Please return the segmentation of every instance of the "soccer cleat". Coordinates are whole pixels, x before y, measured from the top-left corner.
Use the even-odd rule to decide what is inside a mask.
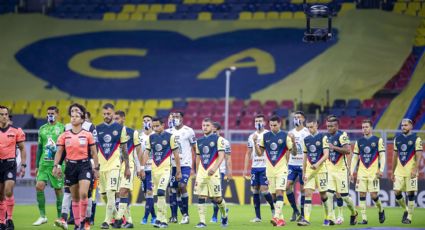
[[[301,216],[299,212],[297,211],[298,212],[293,212],[292,216],[290,220],[292,222],[293,222],[300,218]]]
[[[109,224],[107,222],[103,222],[100,227],[102,229],[109,229]]]
[[[67,222],[68,225],[74,225],[75,223],[74,222],[74,218],[72,217],[70,217]]]
[[[168,224],[164,222],[163,221],[160,225],[160,228],[168,228]]]
[[[90,230],[91,227],[90,220],[89,218],[85,220],[84,223],[85,224],[82,224],[83,229],[86,230]]]
[[[361,220],[363,221],[357,223],[360,225],[367,225],[368,223],[368,221],[366,220]]]
[[[63,230],[67,230],[68,229],[68,225],[66,221],[64,220],[66,219],[60,218],[62,219],[57,219],[54,224],[56,227],[59,227],[63,229]]]
[[[6,228],[6,224],[0,224],[0,230],[5,230]]]
[[[296,224],[299,226],[309,226],[310,224],[311,223],[303,218]]]
[[[285,226],[286,224],[285,220],[283,219],[278,219],[277,224],[276,226],[279,227]]]
[[[271,214],[272,218],[275,214],[275,209],[271,209],[271,212],[272,216]]]
[[[177,217],[170,217],[169,222],[170,223],[178,223]]]
[[[253,223],[259,223],[263,221],[259,218],[257,217],[256,217],[253,219],[249,221]]]
[[[204,223],[200,222],[194,227],[199,228],[205,228],[207,225]]]
[[[156,217],[152,217],[151,220],[151,225],[155,224],[156,220]]]
[[[386,217],[385,216],[385,210],[381,211],[383,212],[379,212],[379,221],[381,224],[385,222]]]
[[[14,230],[14,225],[13,220],[9,219],[6,221],[6,230]]]
[[[330,220],[325,219],[322,226],[330,226]]]
[[[336,225],[340,225],[343,224],[344,220],[342,217],[338,217],[335,222]]]
[[[31,225],[35,226],[39,226],[43,224],[47,223],[47,218],[45,217],[40,217]]]
[[[189,224],[189,216],[186,214],[184,214],[180,223],[181,224]]]
[[[274,226],[277,226],[278,220],[278,218],[274,217],[273,217],[270,222],[272,222],[270,223]]]
[[[228,217],[226,214],[226,217],[222,217],[221,220],[221,226],[223,227],[227,227],[228,225]]]
[[[358,212],[356,210],[356,214],[351,216],[350,217],[350,225],[356,225],[357,223]]]
[[[127,228],[125,229],[130,228],[134,228],[134,225],[131,223],[127,222],[126,224],[121,227],[123,228]]]
[[[74,230],[81,230],[80,226],[78,225],[74,225]]]
[[[158,220],[157,219],[153,225],[155,228],[160,228],[161,224],[162,223]]]
[[[122,222],[122,219],[118,220],[115,220],[112,226],[112,228],[118,229],[121,228],[123,220]]]
[[[403,224],[406,219],[407,219],[408,213],[406,210],[403,214],[402,218],[402,222]]]
[[[335,225],[335,221],[333,220],[329,220],[329,225],[331,226]]]
[[[145,225],[146,225],[148,220],[146,219],[148,218],[143,218],[140,223],[140,224]]]
[[[406,224],[411,224],[411,220],[407,218],[401,223]]]
[[[210,223],[217,223],[218,221],[216,216],[213,216],[210,221]]]

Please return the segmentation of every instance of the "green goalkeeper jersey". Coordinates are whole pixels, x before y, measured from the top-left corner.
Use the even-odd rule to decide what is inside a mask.
[[[56,124],[54,125],[47,123],[40,127],[38,135],[38,145],[37,156],[36,167],[39,168],[39,165],[48,166],[54,166],[54,159],[57,148],[56,147],[56,142],[58,138],[65,130],[65,126],[60,122],[56,122]]]

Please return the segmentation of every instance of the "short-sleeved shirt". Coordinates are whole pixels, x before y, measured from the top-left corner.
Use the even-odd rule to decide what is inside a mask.
[[[404,177],[410,177],[412,169],[418,164],[415,156],[417,151],[423,151],[422,141],[420,137],[415,134],[403,135],[405,134],[401,134],[396,136],[394,140],[394,151],[397,151],[397,162],[396,169],[393,175]]]
[[[193,162],[192,161],[192,146],[197,143],[196,142],[196,138],[193,129],[185,125],[182,128],[178,129],[175,127],[171,129],[171,133],[174,135],[178,146],[179,146],[180,152],[180,163],[181,167],[192,167]],[[171,158],[172,166],[175,167],[176,165],[174,160],[174,156],[172,154]]]
[[[152,158],[152,171],[165,169],[166,168],[171,168],[171,159],[172,151],[178,148],[178,144],[177,143],[174,135],[167,132],[163,132],[159,134],[155,133],[149,136],[145,146],[146,150],[151,152]]]
[[[52,146],[55,147],[57,141],[59,136],[63,133],[65,128],[63,124],[59,122],[55,122],[57,123],[53,125],[48,123],[40,127],[38,134],[38,142],[39,146],[42,146],[40,160],[39,164],[41,165],[48,166],[53,166],[54,164],[54,157],[56,152],[52,152],[56,150],[54,148],[52,151]]]
[[[147,142],[149,138],[149,136],[155,133],[156,132],[151,132],[149,135],[145,134],[145,132],[141,132],[141,134],[139,135],[141,146],[141,150],[143,153],[146,149]],[[151,171],[152,167],[152,156],[151,152],[150,152],[147,160],[145,166],[145,171]]]
[[[294,135],[295,142],[293,146],[297,148],[297,155],[290,155],[288,165],[298,166],[302,166],[303,164],[303,158],[304,156],[303,151],[304,141],[305,137],[309,136],[310,134],[307,128],[305,126],[303,129],[299,130],[299,131],[295,128],[288,133],[290,133]]]
[[[249,136],[247,146],[250,151],[251,151],[252,167],[253,168],[265,168],[266,166],[266,155],[264,154],[260,156],[256,153],[256,149],[254,145],[255,145],[253,139],[254,134],[257,134],[259,141],[265,133],[269,132],[268,130],[264,130],[260,133],[255,132]]]
[[[135,162],[133,152],[135,151],[136,147],[140,145],[139,135],[137,130],[134,130],[130,128],[126,127],[127,139],[127,149],[129,157],[129,164],[132,168],[134,166],[135,168]],[[123,163],[124,165],[124,162]]]
[[[348,168],[346,155],[342,153],[340,153],[330,148],[329,150],[328,171],[328,172],[332,172],[336,173],[341,172],[347,172]],[[327,134],[329,144],[342,148],[346,145],[350,145],[350,141],[348,136],[346,132],[343,132],[339,130],[333,135],[329,134]]]
[[[21,142],[25,142],[25,133],[21,130],[23,129],[12,126],[7,126],[7,127],[0,129],[0,159],[7,159],[16,158],[16,145]]]
[[[99,152],[98,151],[98,156],[100,167],[100,171],[108,171],[117,169],[120,170],[121,161],[121,157],[120,144],[127,144],[127,137],[126,128],[119,124],[115,122],[111,124],[104,123],[96,127],[97,133],[97,144]]]
[[[304,140],[304,146],[303,148],[305,153],[307,157],[306,172],[307,175],[310,175],[314,173],[325,173],[327,172],[326,161],[320,165],[320,167],[316,169],[315,170],[311,169],[311,165],[315,164],[324,157],[324,151],[325,149],[329,149],[329,145],[328,141],[327,136],[321,133],[316,133],[318,134],[307,136]]]
[[[197,173],[200,177],[208,177],[208,170],[214,165],[215,165],[219,158],[219,151],[225,151],[225,143],[224,138],[219,136],[215,134],[209,134],[211,135],[201,137],[197,141],[196,149],[196,153],[200,158],[200,164]],[[218,169],[215,173],[219,173]]]
[[[293,149],[293,144],[291,138],[284,132],[281,130],[277,133],[269,132],[264,134],[262,138],[261,138],[259,142],[259,146],[265,149],[265,154],[267,158],[267,164],[266,166],[267,170],[273,169],[275,171],[281,173],[287,173],[288,169],[288,166],[285,154],[290,154],[289,151]]]
[[[57,146],[63,146],[66,151],[66,159],[71,160],[79,160],[88,159],[89,147],[95,145],[94,137],[91,133],[87,131],[82,129],[79,133],[74,133],[70,130],[65,132],[60,135],[57,141]]]
[[[369,137],[363,137],[356,141],[353,153],[358,155],[360,160],[358,168],[358,177],[374,177],[379,169],[380,165],[379,164],[379,153],[384,152],[385,154],[385,149],[383,139],[376,136]]]
[[[231,145],[229,141],[227,139],[223,138],[224,140],[224,145],[225,149],[224,152],[225,154],[230,156],[231,154]],[[226,159],[226,157],[222,162],[220,166],[220,173],[226,173],[227,166]]]

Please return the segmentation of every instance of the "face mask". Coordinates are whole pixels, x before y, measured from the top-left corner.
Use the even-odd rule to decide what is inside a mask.
[[[174,125],[175,126],[180,126],[181,123],[180,119],[173,119]]]
[[[151,127],[151,123],[149,122],[145,122],[143,123],[144,125],[144,130],[149,130]]]
[[[301,125],[301,121],[299,119],[295,118],[294,118],[293,122],[296,127],[297,125],[297,127]]]
[[[255,123],[255,128],[258,130],[260,130],[264,128],[264,127],[263,123]]]
[[[168,128],[170,128],[170,129],[174,127],[174,123],[173,119],[169,119],[168,122]]]
[[[47,117],[47,121],[50,123],[54,123],[56,119],[54,115],[48,115]]]

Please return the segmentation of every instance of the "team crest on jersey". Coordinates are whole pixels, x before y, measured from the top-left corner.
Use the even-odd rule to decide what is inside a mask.
[[[210,142],[210,147],[214,147],[215,145],[215,143],[214,142]]]
[[[167,140],[163,140],[162,143],[162,145],[167,145],[168,144]]]
[[[316,152],[316,150],[317,150],[315,145],[310,145],[309,147],[309,151],[312,152]],[[316,142],[316,144],[317,144],[317,143]]]
[[[407,145],[406,144],[402,144],[401,149],[402,151],[406,151],[407,149]]]
[[[273,151],[277,149],[277,147],[278,147],[276,143],[272,142],[274,143],[271,143],[270,147]]]
[[[316,144],[316,146],[320,146],[321,142],[319,141],[317,141]]]
[[[278,139],[278,144],[282,144],[283,142],[283,140],[282,139]]]
[[[413,145],[413,141],[408,141],[408,145]]]
[[[375,141],[374,143],[373,141],[371,144],[372,147],[375,147],[376,145]]]
[[[103,139],[105,143],[107,143],[111,142],[112,138],[109,134],[108,134],[104,136]]]
[[[208,146],[204,146],[202,149],[202,152],[205,154],[209,153],[210,150]]]
[[[118,134],[118,131],[115,130],[111,133],[115,136],[119,135]]]
[[[162,145],[160,144],[156,144],[155,146],[155,150],[158,152],[162,150]]]
[[[369,146],[367,146],[364,148],[364,152],[367,154],[371,152],[371,150]]]

